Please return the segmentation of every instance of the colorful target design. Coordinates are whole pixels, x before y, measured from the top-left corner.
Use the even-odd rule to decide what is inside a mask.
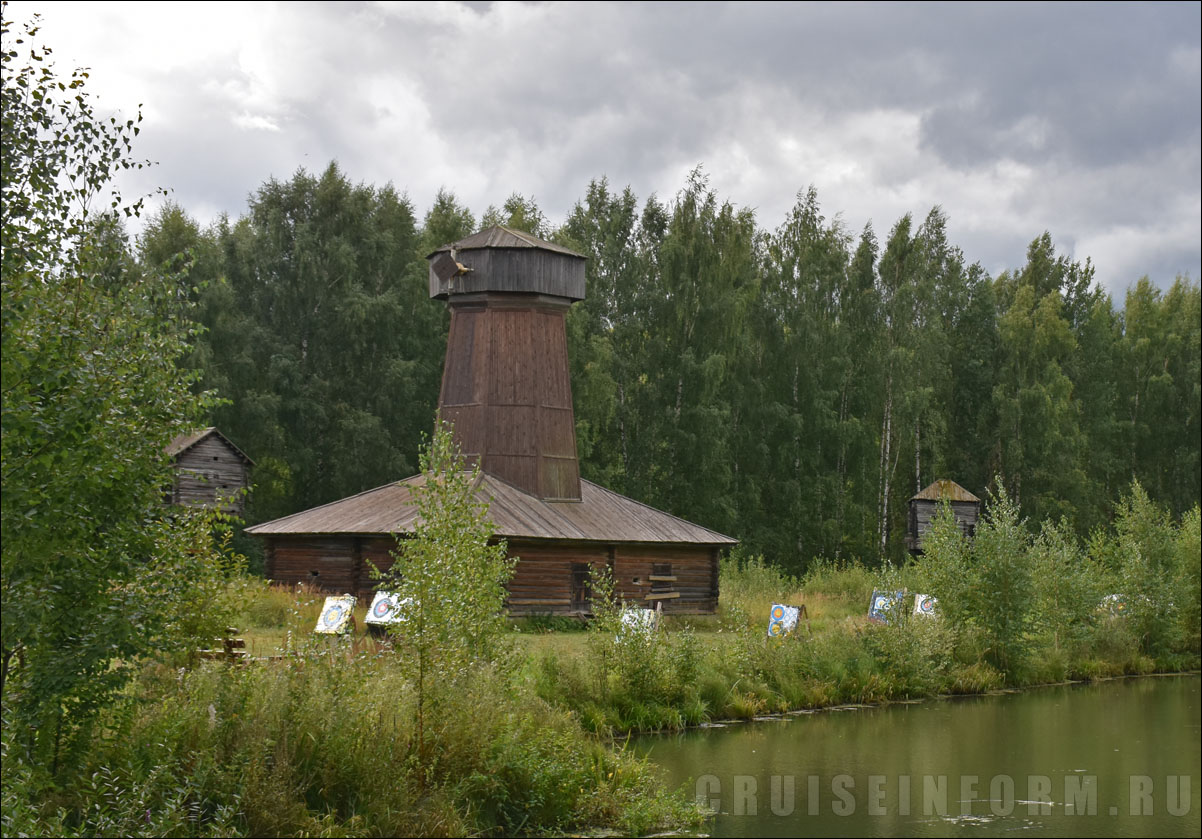
[[[913,614],[929,617],[937,617],[937,598],[931,595],[921,594],[916,594],[914,601],[914,609]]]
[[[653,632],[658,626],[659,613],[649,609],[635,607],[624,609],[620,616],[621,623],[623,630],[642,633]]]
[[[400,613],[398,597],[392,593],[384,591],[377,591],[365,617],[365,623],[369,625],[379,625],[384,626],[400,622],[402,618]]]
[[[353,613],[357,600],[354,595],[327,596],[314,631],[318,634],[337,635],[347,634],[350,630]]]
[[[894,616],[901,616],[902,602],[905,595],[904,591],[890,592],[874,591],[871,598],[868,618],[871,622],[884,624],[890,622]]]
[[[797,625],[800,613],[800,608],[781,604],[773,604],[770,611],[770,619],[767,632],[768,637],[773,638],[783,637],[793,632]]]

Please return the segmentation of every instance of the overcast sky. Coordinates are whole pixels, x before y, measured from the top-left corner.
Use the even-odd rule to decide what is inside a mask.
[[[921,217],[940,204],[950,218],[950,239],[993,274],[1022,265],[1028,242],[1048,229],[1061,253],[1094,260],[1099,280],[1119,295],[1144,273],[1166,288],[1178,273],[1202,274],[1201,4],[987,5],[584,3],[17,3],[8,6],[14,21],[41,12],[40,42],[52,47],[59,70],[90,66],[89,89],[101,108],[144,113],[136,154],[160,164],[132,189],[171,188],[171,197],[203,222],[244,212],[249,194],[269,177],[289,178],[300,166],[317,172],[336,159],[350,178],[407,192],[420,219],[440,187],[450,188],[477,216],[515,191],[534,198],[554,225],[561,222],[594,177],[670,200],[699,163],[722,198],[755,210],[761,228],[777,228],[801,189],[813,184],[827,217],[839,215],[855,234],[870,220],[881,239],[904,212]]]

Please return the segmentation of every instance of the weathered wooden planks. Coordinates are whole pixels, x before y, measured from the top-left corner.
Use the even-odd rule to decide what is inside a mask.
[[[909,550],[914,553],[922,553],[924,536],[930,531],[933,520],[937,516],[940,503],[947,502],[963,535],[972,538],[980,512],[980,499],[953,481],[942,479],[936,481],[909,500],[909,510],[906,543]]]
[[[180,438],[167,448],[174,460],[175,475],[171,496],[172,503],[187,506],[218,506],[229,513],[240,514],[244,507],[244,491],[249,485],[250,460],[214,428],[210,428],[186,438]]]
[[[637,603],[663,599],[665,612],[700,614],[713,612],[717,606],[717,565],[713,555],[716,549],[700,546],[666,549],[644,546],[536,543],[516,541],[508,543],[508,554],[518,559],[514,575],[507,586],[509,613],[514,616],[543,614],[576,615],[591,612],[587,567],[612,567],[616,590],[623,599]],[[390,538],[329,536],[325,537],[274,537],[269,542],[267,574],[275,581],[291,585],[305,583],[333,593],[352,593],[365,599],[377,587],[367,568],[368,559],[383,571],[392,565]],[[671,575],[652,573],[670,564]]]

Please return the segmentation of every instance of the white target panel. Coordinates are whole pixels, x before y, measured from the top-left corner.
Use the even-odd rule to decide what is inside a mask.
[[[914,600],[914,607],[913,614],[931,617],[937,617],[937,598],[931,595],[923,594],[916,594]]]
[[[793,632],[797,626],[800,614],[800,608],[781,604],[773,604],[770,610],[770,618],[767,633],[768,637],[783,637]]]
[[[365,623],[369,625],[378,625],[385,626],[401,622],[403,618],[400,611],[400,601],[398,595],[384,591],[378,591],[375,595],[366,615]]]
[[[631,631],[651,632],[657,629],[659,613],[650,609],[636,608],[627,608],[621,613],[620,620],[624,630]]]
[[[354,595],[327,596],[314,631],[318,634],[341,635],[349,633],[354,610],[357,600]]]

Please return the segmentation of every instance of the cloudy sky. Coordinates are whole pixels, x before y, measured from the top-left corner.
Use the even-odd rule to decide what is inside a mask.
[[[335,158],[351,179],[405,190],[421,216],[440,187],[448,187],[477,214],[516,191],[535,199],[553,223],[560,223],[594,177],[670,200],[698,164],[724,200],[755,209],[762,228],[779,226],[799,190],[813,184],[827,216],[839,215],[854,233],[870,220],[882,239],[899,216],[941,205],[950,217],[950,239],[993,274],[1021,265],[1029,240],[1048,229],[1061,252],[1094,260],[1098,279],[1118,294],[1144,273],[1165,287],[1179,274],[1202,275],[1201,32],[1199,3],[863,5],[558,3],[14,3],[7,10],[14,20],[42,14],[41,42],[52,47],[59,68],[91,67],[88,87],[100,106],[131,114],[141,102],[145,122],[135,152],[160,164],[128,191],[161,187],[202,222],[245,211],[248,195],[269,177],[287,178],[300,167],[318,171]]]

